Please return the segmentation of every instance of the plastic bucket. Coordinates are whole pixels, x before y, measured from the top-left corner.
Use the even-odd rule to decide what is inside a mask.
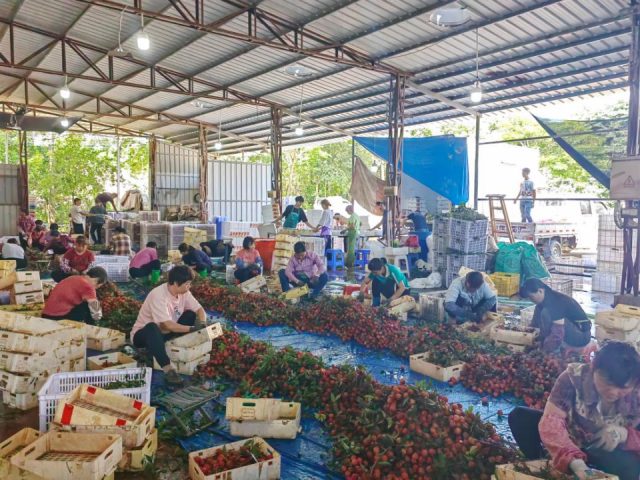
[[[264,266],[265,270],[271,271],[272,259],[276,244],[276,239],[263,239],[259,238],[255,240],[255,242],[257,251],[260,253]]]

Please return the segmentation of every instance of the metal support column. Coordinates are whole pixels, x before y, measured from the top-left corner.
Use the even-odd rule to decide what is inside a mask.
[[[406,77],[401,75],[396,75],[391,77],[391,93],[389,115],[389,146],[390,150],[389,155],[388,185],[395,188],[394,194],[389,197],[389,205],[390,215],[387,216],[387,234],[385,240],[388,246],[393,246],[393,240],[399,236],[399,228],[396,232],[396,225],[401,213],[401,203],[403,162],[404,128],[404,113],[405,97]]]
[[[209,218],[208,215],[208,164],[209,166],[207,142],[208,129],[201,124],[199,128],[199,169],[200,173],[199,192],[199,200],[200,208],[199,217],[201,221],[207,222]]]
[[[480,119],[480,115],[476,115],[475,138],[475,148],[474,187],[474,200],[473,204],[476,211],[478,207],[478,202],[479,194],[478,190],[479,186],[479,159],[480,137],[480,128],[481,124]]]
[[[154,210],[159,210],[158,206],[156,203],[157,198],[155,189],[156,185],[156,175],[157,153],[157,138],[153,134],[149,140],[149,190],[151,209]]]
[[[121,199],[121,138],[119,134],[117,137],[117,197],[119,203]]]
[[[282,127],[283,109],[278,107],[271,107],[271,140],[270,144],[272,163],[272,173],[271,188],[275,193],[275,200],[280,206],[280,210],[282,211],[282,162]]]
[[[629,77],[630,95],[628,125],[627,157],[634,157],[640,154],[638,147],[640,133],[640,7],[637,0],[631,0],[632,22],[632,40],[630,48]],[[623,266],[620,290],[621,295],[633,293],[634,298],[638,296],[640,261],[640,243],[636,238],[635,255],[633,242],[634,236],[638,231],[640,224],[640,211],[639,202],[626,201],[626,208],[630,210],[635,202],[638,213],[635,221],[628,215],[623,215]]]
[[[19,159],[21,182],[20,199],[21,209],[29,211],[29,192],[28,169],[28,157],[27,136],[27,132],[21,130],[18,132],[19,148]]]

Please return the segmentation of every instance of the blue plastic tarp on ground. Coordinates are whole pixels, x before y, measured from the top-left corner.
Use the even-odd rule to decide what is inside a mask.
[[[468,202],[469,196],[469,184],[468,161],[467,139],[450,136],[440,136],[436,137],[416,138],[407,138],[403,140],[403,172],[412,178],[449,200],[455,205]],[[371,153],[389,162],[389,138],[361,137],[353,138]]]
[[[484,420],[494,423],[499,433],[505,436],[510,435],[506,416],[514,407],[517,401],[512,397],[489,398],[489,405],[482,406],[482,397],[458,385],[452,388],[448,384],[438,382],[409,370],[409,359],[402,359],[392,355],[371,351],[353,342],[342,342],[340,338],[333,336],[327,337],[309,333],[299,333],[285,326],[261,327],[246,323],[226,321],[228,325],[256,340],[266,341],[277,347],[291,346],[299,350],[307,350],[331,364],[363,365],[377,381],[387,385],[397,384],[402,376],[411,384],[422,381],[431,382],[440,393],[448,397],[449,401],[462,404],[465,409],[471,406]],[[331,440],[322,424],[314,418],[313,413],[310,409],[304,409],[302,432],[295,440],[267,440],[282,456],[282,479],[315,479],[336,478],[325,465],[331,458],[330,448]],[[221,422],[218,427],[191,437],[179,440],[182,446],[189,451],[204,449],[238,440],[230,436],[228,425],[222,412],[215,412]],[[236,388],[232,388],[225,392],[225,396],[231,395]],[[503,410],[505,417],[497,417],[498,410]]]

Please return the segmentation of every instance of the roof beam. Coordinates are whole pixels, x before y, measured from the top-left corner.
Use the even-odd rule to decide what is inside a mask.
[[[388,74],[399,74],[408,75],[409,73],[376,60],[367,54],[342,44],[337,47],[328,39],[310,29],[302,29],[289,24],[297,32],[295,40],[283,43],[263,38],[257,35],[256,31],[250,31],[246,34],[218,27],[213,27],[180,18],[129,6],[112,0],[75,0],[94,5],[121,11],[126,7],[128,12],[180,26],[194,29],[240,41],[252,43],[267,47],[328,61],[332,63],[342,64]],[[274,15],[261,11],[262,17],[284,26],[286,23]],[[312,49],[304,46],[305,41],[309,39],[317,43],[327,42],[325,49],[318,46]],[[334,49],[334,54],[328,54],[321,51],[329,48]],[[245,5],[244,2],[237,2]]]
[[[446,105],[448,105],[456,109],[469,114],[475,117],[480,117],[481,115],[478,111],[472,108],[466,106],[455,100],[449,98],[442,94],[429,89],[423,85],[418,84],[410,80],[407,80],[407,85],[412,88]]]

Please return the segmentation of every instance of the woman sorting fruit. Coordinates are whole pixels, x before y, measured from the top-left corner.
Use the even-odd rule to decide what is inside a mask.
[[[474,271],[469,273],[464,277],[459,277],[453,280],[447,291],[444,302],[444,308],[449,317],[449,325],[463,324],[469,321],[478,323],[482,321],[486,312],[491,311],[496,311],[497,299],[496,294],[489,288],[480,272]]]
[[[183,263],[191,268],[204,277],[209,273],[213,271],[213,264],[210,257],[205,252],[185,243],[181,243],[178,248],[182,258]]]
[[[235,278],[241,283],[260,275],[263,267],[263,263],[260,254],[255,247],[255,241],[253,237],[248,236],[243,239],[243,247],[236,255],[236,262],[234,274]]]
[[[84,274],[95,266],[95,254],[87,248],[87,237],[80,235],[76,239],[74,248],[65,252],[60,261],[60,269],[52,272],[51,276],[55,282],[59,282],[71,276]]]
[[[147,348],[151,353],[164,372],[164,377],[168,386],[174,388],[182,387],[184,383],[180,376],[171,364],[165,348],[165,342],[178,335],[198,331],[206,326],[206,315],[203,308],[190,292],[193,275],[192,270],[187,266],[175,266],[169,273],[168,283],[158,286],[150,292],[141,308],[131,332],[131,337],[134,345],[139,348]]]
[[[561,349],[566,350],[582,351],[591,341],[591,322],[581,307],[573,298],[553,290],[539,279],[532,278],[525,281],[520,290],[520,296],[531,301],[536,304],[531,326],[540,329],[540,334],[539,338],[542,350],[548,353]]]
[[[54,320],[70,319],[92,325],[102,317],[102,312],[100,304],[97,298],[96,288],[107,282],[107,273],[102,267],[94,267],[84,275],[71,276],[58,283],[47,298],[42,314],[43,318]]]
[[[129,273],[132,278],[142,278],[152,275],[152,279],[154,283],[159,280],[161,272],[161,263],[158,258],[156,242],[151,241],[147,243],[145,248],[139,251],[131,260],[129,266]]]
[[[557,380],[551,392],[544,412],[524,407],[518,407],[509,414],[509,424],[514,437],[524,455],[530,460],[542,458],[544,447],[552,459],[554,467],[561,472],[572,472],[578,480],[603,478],[602,472],[618,476],[620,480],[638,480],[640,476],[640,355],[632,345],[621,342],[611,341],[596,353],[594,363],[582,364],[570,364]]]
[[[376,307],[381,305],[381,295],[385,296],[385,304],[389,304],[396,299],[406,295],[410,295],[411,291],[407,278],[400,269],[393,265],[388,265],[384,259],[374,258],[369,262],[368,266],[370,273],[364,280],[361,285],[359,298],[363,299],[368,285],[372,283],[372,296],[373,294],[372,306]]]

